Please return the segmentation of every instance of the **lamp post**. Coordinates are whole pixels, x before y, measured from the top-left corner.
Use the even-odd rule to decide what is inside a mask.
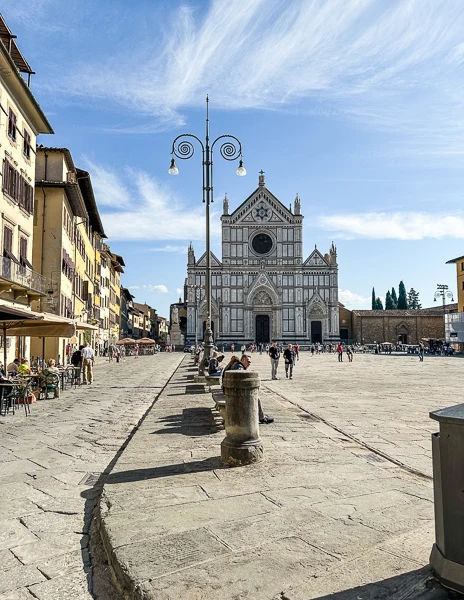
[[[442,298],[443,308],[444,330],[444,342],[446,342],[446,298],[448,298],[452,301],[454,301],[453,294],[448,288],[450,286],[443,284],[437,284],[437,290],[434,294],[434,301],[436,302],[438,298]]]
[[[195,337],[195,352],[196,352],[198,344],[198,306],[200,297],[201,287],[202,286],[197,285],[193,285],[195,309],[194,314]]]
[[[203,201],[206,205],[206,283],[205,287],[207,312],[204,339],[204,358],[200,366],[200,373],[204,372],[205,365],[211,356],[214,344],[211,319],[212,292],[211,285],[210,221],[210,204],[214,201],[213,192],[213,153],[216,143],[222,140],[219,150],[220,154],[225,160],[232,161],[239,159],[239,165],[236,171],[237,176],[246,176],[246,170],[243,164],[242,149],[241,142],[234,136],[227,134],[221,135],[210,143],[209,122],[209,99],[207,95],[206,100],[206,129],[205,142],[195,135],[188,133],[177,136],[172,143],[171,162],[168,173],[172,175],[177,175],[179,171],[176,165],[174,156],[184,160],[189,159],[194,155],[195,147],[193,142],[189,138],[197,141],[201,148],[202,154],[202,179]]]

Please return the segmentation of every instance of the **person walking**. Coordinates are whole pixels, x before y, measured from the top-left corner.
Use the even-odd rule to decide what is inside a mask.
[[[139,345],[137,344],[135,344],[134,350],[135,358],[137,359],[139,356]]]
[[[299,344],[296,344],[294,347],[294,351],[296,360],[299,361],[299,348],[300,350]]]
[[[337,346],[338,362],[343,362],[343,348],[340,342]]]
[[[108,354],[109,362],[113,362],[115,347],[111,342],[108,347]]]
[[[247,370],[251,363],[251,359],[249,355],[243,354],[241,357],[240,361],[238,361],[230,367],[230,370]],[[274,422],[274,418],[265,415],[263,411],[260,399],[258,397],[258,408],[259,424],[269,424]]]
[[[285,372],[287,378],[292,379],[293,370],[295,355],[292,345],[289,343],[283,354],[284,359],[285,363]]]
[[[82,352],[83,376],[83,385],[89,384],[88,385],[92,384],[93,380],[93,368],[95,355],[93,350],[86,341],[83,347]]]
[[[424,358],[424,345],[421,341],[419,344],[418,352],[419,354],[419,358],[420,362],[423,362]]]
[[[277,372],[280,355],[276,342],[273,342],[269,350],[269,354],[271,361],[271,377],[273,380],[277,380]]]
[[[353,350],[351,346],[349,344],[346,349],[346,352],[349,362],[352,362],[353,360]]]

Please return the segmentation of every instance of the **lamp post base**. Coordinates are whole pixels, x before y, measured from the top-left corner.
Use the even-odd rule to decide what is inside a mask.
[[[207,326],[204,337],[204,350],[203,359],[200,363],[199,370],[199,375],[204,376],[208,371],[209,361],[213,353],[214,346],[213,333],[211,327]]]

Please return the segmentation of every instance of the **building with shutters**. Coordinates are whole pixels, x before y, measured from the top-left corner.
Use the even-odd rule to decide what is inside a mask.
[[[33,242],[34,185],[36,158],[36,141],[38,134],[52,134],[53,130],[31,91],[30,85],[33,72],[30,66],[19,50],[16,39],[0,14],[0,137],[2,185],[0,197],[1,206],[0,213],[1,224],[0,229],[2,252],[0,263],[0,304],[29,306],[32,301],[47,295],[50,282],[32,267]],[[8,350],[7,361],[29,354],[29,338],[20,337],[16,338],[7,337]]]
[[[314,342],[331,342],[339,339],[338,271],[336,248],[333,243],[327,252],[322,252],[315,247],[305,259],[303,251],[303,218],[300,197],[296,197],[293,206],[287,207],[266,187],[264,173],[260,171],[258,188],[239,206],[230,213],[229,199],[224,198],[222,220],[222,259],[211,254],[212,274],[212,326],[216,345],[221,345],[277,342],[307,344]],[[206,272],[206,254],[196,258],[192,243],[188,250],[188,273],[185,288],[185,297],[187,313],[187,343],[194,343],[196,330],[198,339],[202,340],[206,321],[205,282]]]

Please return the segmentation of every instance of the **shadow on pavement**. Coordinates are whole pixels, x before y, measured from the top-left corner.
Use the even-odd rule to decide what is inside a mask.
[[[181,474],[215,470],[221,468],[225,468],[218,457],[212,457],[199,461],[195,461],[157,467],[136,469],[114,473],[111,473],[106,480],[105,484],[115,484],[126,483],[171,476]]]
[[[196,437],[204,435],[210,435],[216,432],[212,418],[212,412],[210,408],[204,407],[183,408],[182,414],[172,415],[161,418],[159,422],[163,422],[163,428],[155,431],[151,432],[152,435],[157,434],[172,434],[172,433]]]
[[[464,597],[459,594],[441,586],[434,576],[432,571],[428,565],[420,569],[387,579],[342,591],[314,598],[314,600],[420,600],[448,600],[462,598]]]

